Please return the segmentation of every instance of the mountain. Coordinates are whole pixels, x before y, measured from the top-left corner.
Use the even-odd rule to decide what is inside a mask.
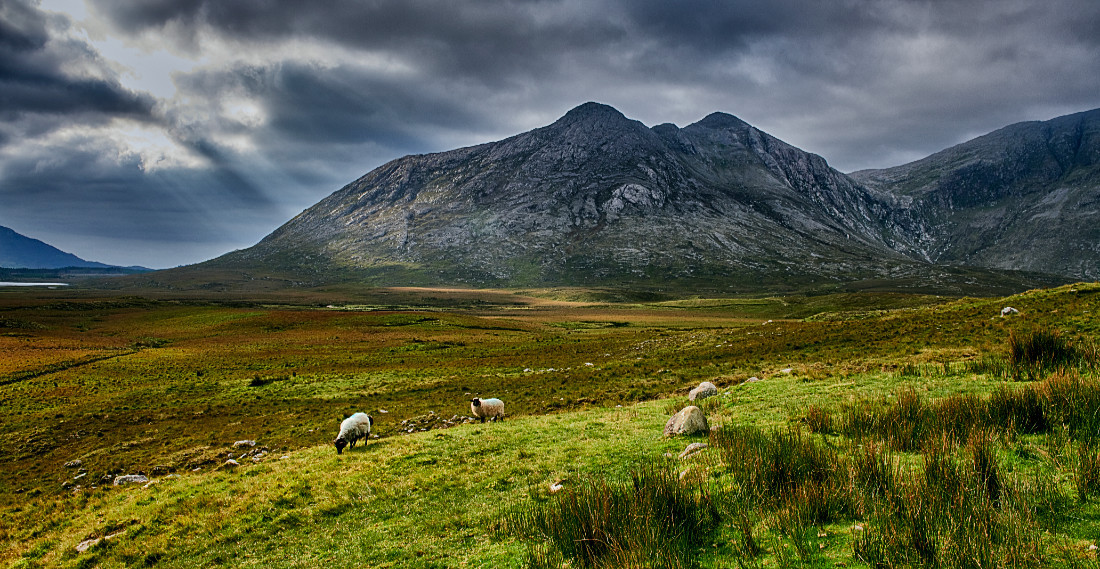
[[[112,266],[101,263],[86,261],[72,254],[64,252],[39,240],[24,236],[6,227],[0,226],[0,268],[9,268],[52,269],[73,267],[88,268],[107,268]]]
[[[408,156],[383,165],[309,208],[251,248],[216,259],[209,266],[259,269],[276,267],[309,279],[342,274],[386,284],[449,283],[513,286],[575,284],[659,283],[675,279],[739,282],[830,279],[882,278],[921,271],[921,263],[909,258],[913,220],[895,214],[890,201],[828,166],[823,158],[799,150],[728,114],[716,113],[682,129],[668,123],[650,128],[606,105],[588,103],[575,108],[553,124],[497,142],[435,154]]]
[[[793,147],[728,114],[716,113],[683,128],[667,123],[650,128],[605,105],[586,102],[552,124],[496,142],[440,153],[406,156],[375,169],[307,209],[254,246],[196,266],[163,272],[163,283],[198,283],[204,279],[281,280],[296,286],[344,281],[383,285],[561,286],[676,285],[746,290],[847,285],[923,288],[927,290],[1018,290],[1096,276],[1097,243],[1096,204],[1096,112],[1016,125],[901,167],[843,175],[822,158]]]
[[[895,196],[900,207],[908,209],[925,233],[911,238],[916,252],[931,263],[1046,272],[1076,279],[1100,279],[1100,109],[1043,121],[1017,123],[945,150],[918,161],[894,168],[855,172],[850,177],[872,189]]]

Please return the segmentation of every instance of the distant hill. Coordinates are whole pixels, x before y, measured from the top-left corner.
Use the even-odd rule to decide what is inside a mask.
[[[0,226],[0,268],[7,269],[60,269],[71,268],[112,270],[121,268],[98,262],[87,261],[77,256],[60,250],[39,240],[28,237],[18,233],[9,228]],[[126,267],[132,270],[147,270],[140,267]],[[95,271],[96,275],[103,271]]]
[[[823,158],[792,146],[728,114],[716,113],[683,128],[667,123],[650,128],[605,105],[586,102],[552,124],[496,142],[434,154],[406,156],[375,169],[295,217],[254,246],[204,263],[159,273],[148,283],[217,289],[281,282],[294,287],[348,281],[379,285],[568,286],[668,286],[742,290],[847,286],[1002,292],[1100,277],[1100,228],[1097,199],[1100,110],[1039,123],[1020,123],[900,168],[844,174],[830,167]]]

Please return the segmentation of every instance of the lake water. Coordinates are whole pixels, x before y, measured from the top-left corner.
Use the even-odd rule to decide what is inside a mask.
[[[68,283],[50,283],[28,282],[4,282],[0,281],[0,287],[17,287],[40,286],[56,287],[57,286],[68,286]]]

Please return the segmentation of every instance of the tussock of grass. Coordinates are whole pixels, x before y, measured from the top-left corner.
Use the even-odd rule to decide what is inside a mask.
[[[528,567],[546,567],[549,562],[559,559],[575,561],[580,567],[602,567],[609,566],[667,568],[690,567],[697,548],[709,543],[720,522],[717,501],[707,486],[682,484],[673,470],[666,465],[647,463],[633,470],[628,480],[618,481],[601,478],[585,478],[544,503],[538,503],[508,512],[504,521],[510,533],[538,542],[548,543],[556,553],[552,556],[545,552],[532,557]]]

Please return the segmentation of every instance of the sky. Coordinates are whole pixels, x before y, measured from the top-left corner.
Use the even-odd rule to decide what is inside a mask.
[[[1041,120],[1100,107],[1100,2],[1093,0],[503,0],[327,0],[0,0],[0,224],[82,257],[105,263],[163,268],[199,262],[254,244],[287,220],[373,168],[406,154],[442,151],[501,139],[550,123],[587,100],[606,103],[649,126],[670,122],[684,127],[716,111],[730,113],[774,136],[822,157],[840,171],[897,166],[1015,122]]]

